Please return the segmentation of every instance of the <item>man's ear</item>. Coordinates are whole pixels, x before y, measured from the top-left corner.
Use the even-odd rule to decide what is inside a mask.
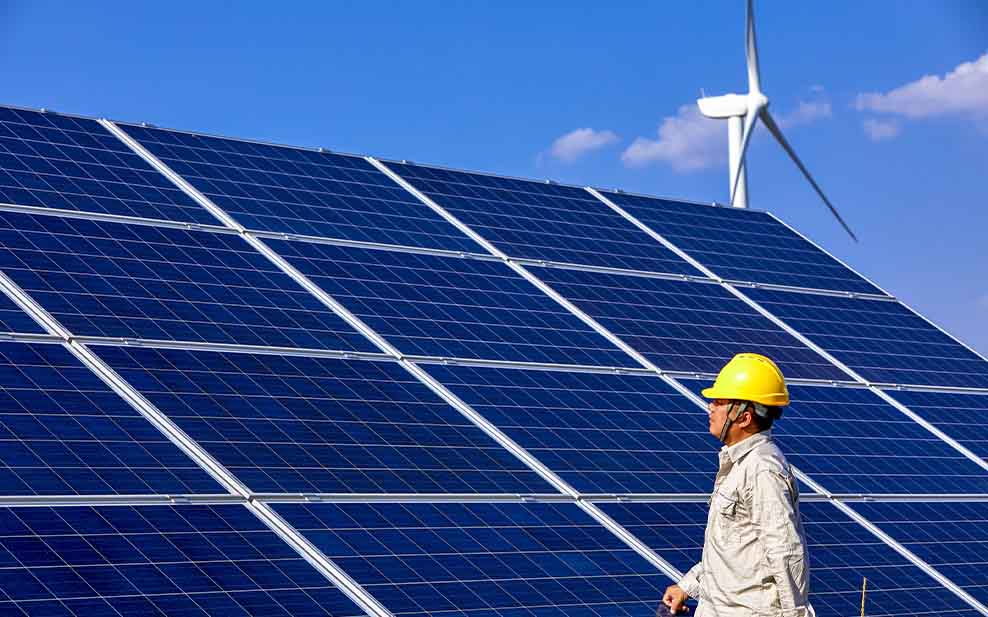
[[[753,416],[753,411],[749,409],[742,413],[734,423],[741,428],[747,428],[754,423]]]

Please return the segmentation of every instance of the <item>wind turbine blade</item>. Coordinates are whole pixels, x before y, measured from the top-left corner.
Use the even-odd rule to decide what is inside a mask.
[[[748,0],[747,5],[746,54],[748,77],[749,92],[761,92],[760,83],[760,74],[755,31],[753,5],[753,0]]]
[[[841,216],[835,207],[831,203],[824,194],[822,190],[805,167],[786,140],[774,120],[766,109],[762,109],[760,113],[762,120],[767,128],[773,135],[788,154],[827,206],[833,215],[839,222],[854,241],[858,241],[856,236]]]
[[[739,184],[740,184],[741,173],[744,166],[746,156],[746,152],[753,130],[758,118],[759,107],[750,107],[746,114],[736,167],[732,171],[732,183],[730,200],[730,204],[733,206]]]

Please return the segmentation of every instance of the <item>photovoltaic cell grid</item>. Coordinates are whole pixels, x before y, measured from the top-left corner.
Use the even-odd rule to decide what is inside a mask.
[[[634,361],[525,279],[500,262],[337,246],[296,241],[268,240],[271,247],[406,355],[419,355],[553,363],[634,367]]]
[[[911,617],[919,614],[973,616],[981,615],[955,595],[942,588],[938,582],[829,503],[804,502],[800,506],[809,551],[811,580],[810,601],[818,615],[859,615],[860,610],[862,579],[867,577],[867,588],[865,614],[877,617]],[[654,503],[600,503],[600,508],[684,573],[700,559],[706,518],[706,504]]]
[[[985,429],[985,424],[988,419],[988,395],[919,391],[887,391],[888,394],[954,439],[977,455],[988,460],[988,433]]]
[[[853,508],[918,556],[983,603],[988,603],[988,502],[886,503],[869,503],[853,504]]]
[[[482,248],[362,158],[301,149],[128,125],[123,128],[157,157],[245,227],[258,230],[470,252],[483,252]]]
[[[104,617],[139,616],[210,617],[287,616],[364,617],[364,613],[243,506],[127,506],[36,508],[0,508],[0,613],[25,617]]]
[[[468,225],[507,254],[517,257],[630,269],[683,274],[702,275],[699,271],[583,189],[560,185],[389,162],[389,167],[449,212]]]
[[[502,617],[534,616],[545,617],[636,617],[653,614],[669,579],[573,504],[435,504],[273,504],[274,509],[397,616]]]
[[[860,299],[758,289],[744,289],[744,293],[871,382],[903,384],[988,388],[988,362],[961,345],[898,302]]]
[[[13,204],[206,224],[219,224],[215,218],[94,120],[0,107],[0,201]]]
[[[555,268],[532,268],[533,273],[663,370],[717,373],[727,359],[740,352],[757,352],[771,357],[779,364],[786,376],[820,379],[848,379],[847,375],[719,285],[645,277]]]
[[[349,351],[376,351],[376,347],[236,235],[5,212],[0,212],[0,268],[75,335],[119,337],[338,349]]]
[[[104,360],[251,489],[258,492],[381,493],[463,492],[518,493],[555,492],[552,487],[397,364],[267,355],[100,347],[97,352]]]
[[[14,303],[6,294],[0,292],[0,331],[10,332],[31,333],[44,333],[45,331],[38,323],[23,310]]]
[[[223,493],[223,488],[61,345],[0,342],[0,495],[53,495]]]
[[[709,491],[718,465],[716,440],[708,434],[706,413],[655,376],[641,376],[453,366],[423,366],[432,376],[582,493],[704,493]]]
[[[723,207],[714,207],[613,192],[604,192],[607,198],[724,279],[792,286],[885,295],[882,291],[766,213]]]
[[[913,494],[936,493],[988,493],[988,472],[875,394],[866,389],[789,385],[792,402],[785,410],[783,418],[773,425],[772,433],[789,462],[830,491],[838,493],[896,493]],[[686,387],[698,392],[709,385],[709,381],[680,380]]]

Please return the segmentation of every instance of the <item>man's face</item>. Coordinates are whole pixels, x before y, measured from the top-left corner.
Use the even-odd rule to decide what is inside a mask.
[[[726,399],[713,399],[708,402],[707,408],[709,419],[709,430],[712,435],[719,439],[721,431],[727,418],[731,405],[732,400]]]
[[[729,399],[713,399],[708,402],[709,430],[714,437],[720,439],[721,434],[724,424],[727,420],[733,401]],[[729,429],[728,434],[725,439],[725,443],[731,444],[744,436],[744,428],[747,424],[747,419],[745,414],[750,412],[747,408],[745,411],[739,413],[734,422]],[[742,408],[748,406],[742,403]]]

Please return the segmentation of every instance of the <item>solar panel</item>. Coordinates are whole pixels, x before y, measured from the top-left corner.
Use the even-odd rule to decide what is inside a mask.
[[[757,352],[770,356],[779,364],[786,376],[822,379],[846,379],[847,375],[720,286],[713,284],[555,268],[534,268],[532,272],[663,370],[717,373],[727,359],[740,352]]]
[[[226,492],[214,480],[61,345],[0,342],[0,495],[71,495],[213,493]]]
[[[0,331],[7,332],[32,333],[44,333],[45,331],[37,322],[18,306],[4,293],[0,293]]]
[[[792,286],[885,295],[882,291],[766,213],[734,208],[707,206],[621,193],[605,192],[606,197],[724,279]]]
[[[40,617],[113,617],[146,615],[183,617],[290,616],[358,617],[365,614],[242,505],[132,506],[33,508],[0,508],[0,611],[5,615]]]
[[[833,493],[988,493],[988,472],[867,389],[788,385],[792,402],[772,429],[773,436],[790,462]],[[710,385],[710,381],[681,380],[688,388],[697,391]]]
[[[0,268],[75,335],[104,336],[376,351],[376,347],[236,235],[5,212],[0,212]]]
[[[483,236],[504,252],[515,257],[669,273],[702,275],[697,269],[639,229],[583,189],[555,184],[389,162],[388,166],[437,203]]]
[[[125,130],[151,152],[244,226],[257,230],[470,252],[483,252],[482,248],[365,160],[359,157],[136,126],[126,125]]]
[[[716,440],[707,433],[707,418],[703,411],[656,376],[628,375],[452,366],[424,366],[430,374],[579,491],[587,493],[696,493],[709,491],[718,465]]]
[[[272,239],[269,245],[405,354],[534,362],[616,366],[635,366],[634,361],[502,262],[368,249]]]
[[[21,205],[208,224],[218,224],[216,219],[94,120],[0,107],[0,201]]]
[[[961,345],[898,302],[861,299],[747,288],[744,293],[871,382],[886,383],[988,388],[988,362]]]
[[[251,489],[258,492],[389,493],[518,493],[553,492],[552,487],[396,363],[233,353],[100,347],[97,354]]]
[[[810,601],[818,615],[860,615],[863,577],[868,579],[864,614],[877,617],[910,617],[920,614],[947,614],[973,617],[980,614],[930,576],[829,503],[804,502],[800,506],[810,557]],[[707,509],[706,504],[658,503],[600,503],[599,507],[683,572],[700,560]]]
[[[889,390],[888,394],[954,439],[977,455],[988,460],[988,434],[984,429],[985,421],[988,416],[988,394],[967,394],[944,392],[920,391],[899,391]]]
[[[882,503],[878,502],[853,504],[853,508],[918,556],[983,603],[988,603],[988,502],[950,502],[929,503]]]
[[[517,616],[638,617],[652,614],[670,580],[573,504],[530,503],[484,504],[276,504],[273,508],[397,616],[513,617]]]

